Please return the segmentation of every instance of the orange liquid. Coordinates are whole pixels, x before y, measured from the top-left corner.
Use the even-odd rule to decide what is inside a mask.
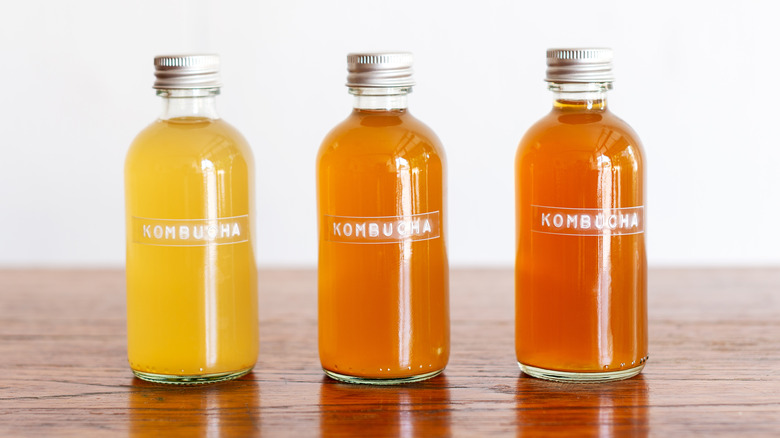
[[[318,157],[319,261],[319,351],[323,369],[339,374],[372,379],[392,379],[418,376],[443,369],[447,364],[449,351],[448,270],[445,239],[444,171],[445,167],[443,151],[437,138],[431,130],[404,110],[380,111],[356,109],[347,119],[331,131],[322,144]],[[333,230],[326,216],[370,218],[385,217],[409,218],[414,214],[438,212],[441,236],[425,240],[401,239],[395,242],[361,244],[329,241],[326,236]]]
[[[553,110],[530,129],[521,141],[516,158],[517,255],[516,260],[516,351],[519,363],[545,369],[570,372],[610,372],[630,369],[644,364],[647,354],[645,233],[630,234],[572,235],[548,234],[531,231],[537,218],[533,206],[552,206],[606,212],[618,208],[644,206],[643,152],[635,133],[627,124],[609,112],[604,101],[598,101],[590,110],[581,102],[557,101]]]

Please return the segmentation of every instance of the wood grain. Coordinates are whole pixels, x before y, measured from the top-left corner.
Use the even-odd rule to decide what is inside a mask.
[[[240,380],[199,387],[174,387],[151,384],[133,378],[125,359],[124,280],[122,271],[0,270],[0,434],[8,436],[357,436],[373,436],[604,435],[660,436],[672,435],[773,436],[780,434],[780,269],[703,269],[699,270],[653,270],[650,279],[650,361],[639,378],[608,384],[575,385],[546,382],[526,377],[516,367],[513,346],[513,280],[511,270],[455,270],[452,275],[452,356],[444,374],[427,382],[395,387],[374,387],[339,384],[324,377],[319,367],[316,342],[316,279],[314,271],[260,271],[261,351],[256,370]]]

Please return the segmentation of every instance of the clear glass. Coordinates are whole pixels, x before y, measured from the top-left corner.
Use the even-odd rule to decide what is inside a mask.
[[[516,156],[516,216],[517,220],[516,287],[516,355],[521,369],[529,375],[550,380],[585,382],[616,380],[639,374],[647,358],[646,264],[644,224],[644,157],[641,144],[631,127],[612,114],[607,107],[606,93],[610,83],[564,84],[552,83],[550,87],[554,94],[553,110],[530,128],[521,141]]]
[[[375,89],[354,88],[349,91],[355,95],[355,107],[351,115],[328,134],[322,143],[317,160],[319,235],[319,351],[323,370],[332,378],[352,383],[391,384],[422,380],[439,374],[446,366],[449,354],[448,266],[446,244],[446,168],[443,148],[435,134],[407,111],[408,88]]]
[[[257,306],[257,284],[254,248],[254,168],[251,150],[239,132],[218,117],[215,99],[218,89],[204,90],[159,90],[163,103],[162,115],[136,137],[128,152],[125,163],[127,243],[126,270],[127,292],[128,356],[132,371],[141,379],[164,383],[188,384],[212,382],[236,378],[249,372],[255,364],[258,352]]]
[[[173,90],[161,89],[157,90],[157,95],[162,97],[162,110],[159,119],[166,120],[184,118],[198,118],[212,120],[216,120],[220,119],[217,111],[216,100],[216,96],[220,94],[220,88],[212,88],[208,89],[193,89]]]

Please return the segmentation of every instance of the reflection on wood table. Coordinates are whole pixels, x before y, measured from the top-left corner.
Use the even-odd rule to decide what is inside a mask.
[[[451,277],[452,349],[449,366],[441,376],[421,383],[390,387],[355,386],[334,382],[321,374],[317,352],[315,271],[260,271],[261,349],[256,371],[236,381],[195,387],[162,386],[134,379],[126,363],[124,300],[124,279],[122,271],[0,270],[0,434],[13,436],[94,435],[246,436],[251,435],[280,436],[480,436],[534,433],[585,435],[628,433],[638,436],[692,434],[723,435],[776,435],[780,432],[780,269],[707,269],[698,270],[652,270],[650,277],[650,362],[638,378],[607,384],[560,384],[532,379],[519,372],[514,357],[513,277],[511,270],[455,270]]]

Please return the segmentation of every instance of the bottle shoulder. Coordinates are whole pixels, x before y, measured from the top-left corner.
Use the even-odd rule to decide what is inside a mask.
[[[135,159],[164,160],[170,163],[207,159],[213,161],[226,161],[239,160],[253,162],[252,152],[247,141],[239,131],[227,122],[221,119],[189,118],[181,118],[169,120],[157,119],[140,132],[132,142],[128,151],[126,160],[130,161]]]
[[[588,112],[562,111],[554,109],[528,129],[520,142],[518,149],[518,157],[531,154],[569,154],[573,156],[585,154],[590,156],[595,154],[604,155],[614,155],[623,154],[626,149],[631,149],[631,153],[641,160],[643,153],[643,149],[640,139],[631,126],[610,111]]]
[[[407,111],[401,112],[367,112],[355,111],[337,125],[325,136],[319,151],[320,158],[326,155],[381,155],[402,156],[423,153],[444,157],[444,150],[440,140],[432,129]]]

